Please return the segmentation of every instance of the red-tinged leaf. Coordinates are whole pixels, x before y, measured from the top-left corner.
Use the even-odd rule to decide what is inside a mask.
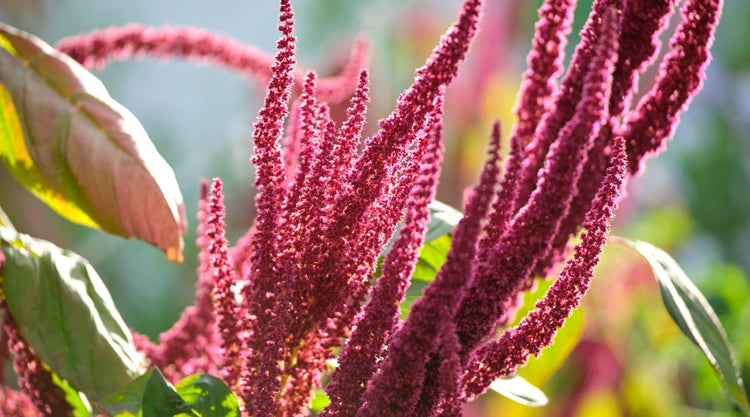
[[[101,82],[72,59],[58,52],[38,38],[0,23],[0,158],[17,179],[62,216],[72,221],[122,236],[139,238],[162,249],[172,261],[181,261],[186,224],[183,202],[173,171],[159,154],[141,125],[129,111],[111,98]]]

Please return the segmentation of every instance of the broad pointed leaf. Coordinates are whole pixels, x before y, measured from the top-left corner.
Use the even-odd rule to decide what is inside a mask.
[[[139,238],[157,246],[173,261],[181,261],[186,223],[182,198],[173,171],[159,154],[135,116],[110,97],[103,84],[94,76],[69,57],[56,51],[41,40],[29,34],[0,23],[0,140],[0,158],[16,178],[47,204],[69,220],[122,236]]]
[[[158,368],[154,368],[148,381],[143,395],[142,408],[142,413],[143,417],[168,417],[184,413],[192,417],[199,417],[192,409],[190,405],[179,395],[175,388],[166,380],[161,372]]]
[[[220,379],[208,374],[197,374],[186,377],[180,381],[174,386],[178,393],[191,407],[196,413],[202,417],[240,417],[240,412],[238,400],[229,387]]]
[[[645,258],[649,263],[660,288],[662,299],[670,315],[687,337],[703,351],[732,400],[743,410],[746,415],[750,415],[750,403],[747,398],[745,388],[725,331],[713,309],[699,290],[691,281],[673,258],[659,248],[642,241],[631,241],[618,236],[614,241],[625,245],[633,249]]]
[[[8,307],[23,335],[41,359],[62,378],[68,381],[72,387],[84,393],[92,400],[102,399],[116,392],[143,371],[140,356],[133,345],[131,333],[120,316],[106,287],[88,262],[74,253],[61,249],[50,243],[0,227],[0,248],[5,256],[5,265],[2,270],[2,285]]]
[[[135,379],[129,383],[118,392],[99,402],[96,405],[112,417],[131,417],[140,415],[143,398],[145,390],[155,368],[151,368],[144,374]]]

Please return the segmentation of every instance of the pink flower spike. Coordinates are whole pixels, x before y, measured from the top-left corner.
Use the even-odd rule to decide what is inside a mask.
[[[337,161],[334,177],[336,181],[341,182],[348,176],[357,156],[357,147],[361,140],[362,131],[366,122],[367,106],[369,101],[368,90],[369,78],[367,70],[361,69],[359,76],[359,82],[347,112],[347,118],[339,130],[340,145],[338,148],[335,158]]]
[[[367,382],[376,370],[377,360],[381,355],[384,344],[398,319],[399,311],[398,303],[403,300],[407,288],[422,246],[430,216],[428,206],[434,197],[438,179],[442,148],[442,127],[440,120],[436,117],[423,155],[415,155],[421,159],[412,162],[419,163],[418,179],[406,203],[406,212],[403,225],[396,239],[382,264],[382,275],[370,293],[370,301],[365,305],[363,313],[356,319],[354,330],[339,358],[339,368],[333,373],[331,382],[327,389],[331,402],[323,416],[350,416],[356,413],[361,403],[360,397],[365,391]]]
[[[222,183],[219,178],[214,178],[211,190],[211,196],[206,210],[209,214],[205,236],[209,241],[210,265],[212,269],[214,284],[212,293],[214,300],[214,312],[216,319],[216,327],[221,338],[219,353],[222,358],[221,374],[224,381],[231,387],[235,387],[240,374],[239,351],[242,345],[240,340],[242,320],[233,287],[237,282],[237,278],[230,260],[224,230],[225,226],[224,219],[225,209],[223,204]]]
[[[408,319],[401,332],[418,336],[420,340],[408,343],[404,340],[399,342],[424,349],[423,356],[431,355],[425,369],[424,381],[420,398],[415,411],[416,415],[429,415],[438,404],[442,396],[451,391],[443,385],[454,376],[445,373],[451,372],[449,355],[460,350],[460,344],[455,333],[455,325],[448,319],[454,316],[459,300],[457,296],[473,279],[473,265],[483,221],[487,216],[498,183],[501,161],[500,152],[501,134],[499,122],[495,122],[490,139],[487,161],[480,176],[479,184],[475,186],[464,208],[464,215],[453,232],[451,246],[443,266],[438,272],[435,281],[424,291],[423,300],[418,300],[413,306],[410,314],[413,318]],[[416,323],[431,322],[439,323],[437,327],[433,326],[416,331]],[[437,353],[438,342],[443,344]]]
[[[255,231],[252,241],[250,284],[242,288],[242,308],[252,320],[252,331],[244,343],[240,388],[240,395],[245,406],[257,416],[272,415],[279,406],[272,401],[280,388],[281,364],[284,360],[284,337],[289,308],[284,292],[288,284],[279,278],[277,261],[281,252],[278,233],[281,222],[282,206],[285,197],[283,165],[280,144],[283,122],[286,117],[294,63],[293,13],[289,0],[281,0],[279,29],[283,35],[277,44],[277,54],[265,101],[254,127],[253,138],[255,155],[252,161],[257,170],[255,184],[258,190],[255,200],[258,214],[255,223]]]
[[[517,121],[511,134],[511,138],[518,137],[523,146],[529,144],[543,115],[549,111],[551,98],[557,87],[555,79],[562,71],[562,62],[568,35],[571,29],[575,0],[548,0],[538,9],[539,19],[535,26],[535,32],[531,50],[526,59],[529,68],[523,73],[523,79],[515,110]]]
[[[214,283],[210,265],[210,243],[205,236],[209,214],[207,210],[208,200],[208,182],[203,180],[201,186],[198,215],[199,222],[197,244],[200,249],[199,256],[198,278],[194,305],[187,307],[172,328],[160,335],[159,344],[151,354],[151,359],[154,365],[161,368],[168,380],[175,382],[188,375],[196,373],[213,373],[218,360],[214,346],[218,341],[214,330],[213,301],[211,295]]]
[[[582,100],[585,78],[595,54],[595,50],[599,37],[602,32],[602,16],[608,8],[613,7],[620,11],[624,0],[596,0],[593,4],[593,8],[583,28],[580,33],[581,41],[576,47],[567,71],[562,80],[560,87],[554,97],[550,110],[543,116],[538,125],[533,140],[526,148],[524,152],[524,159],[519,177],[518,193],[514,205],[514,213],[527,203],[530,196],[536,187],[540,172],[552,145],[560,136],[561,129],[574,117],[578,103]]]
[[[602,33],[598,40],[590,67],[583,83],[583,98],[576,108],[576,116],[560,131],[560,139],[553,145],[537,186],[529,201],[511,221],[505,233],[496,245],[489,262],[478,263],[473,284],[467,290],[454,320],[462,343],[462,361],[466,361],[472,350],[485,338],[491,334],[496,323],[505,314],[505,305],[514,293],[516,288],[528,278],[536,261],[547,254],[560,223],[567,211],[589,149],[607,115],[612,70],[616,59],[618,22],[615,9],[607,9],[602,25]]]
[[[613,84],[609,111],[611,116],[618,117],[628,107],[630,98],[636,91],[637,71],[644,71],[656,54],[660,45],[659,36],[668,22],[667,18],[672,12],[678,0],[631,0],[625,2],[622,12],[619,50],[617,55],[624,58],[618,60],[613,75]]]
[[[516,368],[525,364],[531,354],[538,355],[544,347],[549,346],[557,330],[563,325],[565,320],[579,304],[582,296],[586,293],[608,233],[610,220],[614,214],[626,173],[626,159],[624,138],[616,137],[612,157],[604,183],[587,215],[583,226],[586,231],[581,237],[581,241],[576,247],[574,257],[566,263],[558,278],[552,285],[543,299],[537,303],[536,308],[516,327],[505,331],[498,340],[487,343],[475,352],[463,375],[465,400],[469,400],[484,392],[494,379],[513,374]]]
[[[723,0],[690,0],[685,3],[682,9],[683,20],[670,41],[670,51],[665,57],[660,68],[660,73],[653,88],[640,101],[635,109],[626,116],[621,135],[626,138],[629,158],[629,169],[632,174],[637,174],[641,169],[645,158],[662,150],[665,146],[665,142],[670,139],[679,120],[679,112],[686,108],[693,96],[700,90],[705,74],[705,70],[711,58],[709,51],[721,12]]]

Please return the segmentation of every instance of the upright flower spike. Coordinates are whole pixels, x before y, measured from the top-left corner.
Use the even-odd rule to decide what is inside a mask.
[[[364,392],[368,381],[375,372],[378,360],[381,356],[386,339],[390,335],[399,315],[399,303],[403,300],[423,242],[430,216],[428,206],[434,197],[442,154],[442,129],[439,110],[433,117],[433,127],[427,139],[428,143],[422,155],[417,154],[413,163],[419,166],[418,178],[406,203],[406,212],[402,228],[382,264],[382,274],[370,293],[370,298],[361,315],[357,317],[353,332],[339,358],[339,367],[333,374],[327,389],[331,402],[322,416],[350,416],[356,413],[360,405],[360,397]]]
[[[630,0],[625,2],[622,11],[619,49],[618,56],[627,58],[619,59],[613,73],[613,83],[610,101],[610,116],[619,117],[629,106],[630,99],[636,91],[637,76],[639,71],[642,72],[655,56],[660,46],[659,36],[666,26],[668,18],[678,0]]]
[[[194,27],[165,27],[157,28],[136,24],[132,24],[122,27],[112,27],[62,39],[55,45],[56,49],[70,56],[89,70],[102,69],[111,61],[121,61],[149,57],[161,59],[178,58],[225,68],[268,82],[272,77],[273,58],[260,49],[240,43],[232,38]],[[348,61],[339,75],[323,80],[319,92],[321,99],[336,103],[348,98],[356,85],[359,69],[366,65],[369,46],[362,37],[355,41]],[[304,72],[295,71],[294,82],[300,88],[304,82]]]
[[[487,343],[475,352],[463,375],[465,400],[469,400],[484,392],[495,379],[513,374],[516,368],[525,364],[531,354],[538,355],[542,349],[550,344],[557,330],[563,325],[565,320],[579,304],[582,296],[586,293],[608,233],[610,220],[614,214],[626,173],[626,158],[624,138],[616,137],[613,149],[613,154],[604,183],[587,215],[583,226],[586,231],[581,237],[581,241],[576,248],[574,257],[565,264],[558,279],[554,282],[543,299],[537,303],[536,308],[516,327],[505,331],[498,340]]]
[[[357,155],[357,147],[361,140],[362,131],[366,122],[367,106],[369,99],[368,92],[369,76],[366,69],[360,69],[359,81],[353,97],[347,110],[347,118],[339,130],[340,144],[336,158],[339,162],[336,164],[337,170],[335,177],[339,182],[343,182],[343,179],[351,175],[350,171],[353,165]]]
[[[240,314],[233,287],[238,282],[234,269],[229,258],[224,230],[225,226],[224,219],[225,208],[223,204],[222,181],[218,178],[214,178],[207,208],[207,225],[204,236],[208,241],[208,251],[210,255],[210,264],[213,274],[213,283],[214,312],[216,319],[216,327],[221,339],[219,353],[223,359],[220,371],[223,379],[231,388],[236,386],[240,372],[240,350],[242,343],[240,336],[243,330],[238,325],[242,322],[238,319]]]
[[[562,70],[562,62],[567,41],[567,36],[571,29],[575,0],[546,0],[538,10],[539,18],[535,26],[535,34],[532,43],[532,48],[527,57],[528,68],[523,74],[523,79],[515,110],[517,121],[510,136],[511,138],[518,137],[524,147],[529,144],[543,115],[549,111],[551,98],[557,87],[555,79]]]
[[[522,170],[519,176],[519,189],[514,206],[514,213],[527,204],[530,196],[536,187],[539,175],[552,145],[560,136],[560,130],[575,116],[577,105],[582,99],[585,77],[595,53],[595,48],[601,32],[602,16],[605,10],[610,7],[616,7],[619,11],[623,0],[598,0],[594,2],[592,11],[580,33],[581,41],[576,47],[567,71],[561,82],[560,88],[554,97],[551,109],[543,116],[538,125],[533,140],[525,149]]]
[[[159,367],[165,374],[168,380],[175,382],[184,377],[196,373],[213,373],[218,359],[218,353],[215,348],[218,342],[214,327],[213,301],[211,296],[214,284],[210,264],[209,242],[204,237],[207,228],[208,182],[204,180],[201,185],[198,215],[199,226],[197,230],[198,238],[196,242],[200,249],[199,256],[198,279],[196,283],[196,293],[194,305],[187,307],[172,328],[160,335],[159,344],[149,357],[154,365]]]
[[[496,190],[500,168],[500,124],[496,121],[491,135],[487,161],[480,176],[480,182],[474,189],[466,204],[463,217],[453,232],[451,247],[447,255],[445,263],[438,273],[435,279],[425,290],[422,298],[416,301],[412,307],[410,316],[395,336],[389,347],[388,360],[393,362],[392,369],[403,369],[406,373],[413,372],[415,384],[421,391],[419,400],[415,407],[415,415],[428,415],[439,402],[443,392],[441,385],[446,385],[445,381],[458,376],[450,373],[459,371],[449,368],[451,351],[457,355],[460,346],[455,334],[455,327],[451,321],[458,304],[457,294],[471,281],[473,274],[473,262],[482,226],[482,220],[486,218]],[[423,383],[417,376],[424,372]],[[439,352],[436,351],[441,342],[443,345]]]
[[[722,0],[690,0],[685,3],[682,9],[683,20],[670,41],[670,51],[665,57],[655,84],[652,88],[640,101],[635,109],[626,116],[621,134],[627,139],[630,172],[635,175],[641,170],[643,160],[647,155],[659,152],[665,146],[665,142],[670,139],[679,120],[679,112],[687,106],[692,98],[699,90],[705,77],[705,70],[710,60],[710,49],[721,12]]]
[[[320,270],[332,273],[326,280],[327,284],[316,297],[317,311],[312,312],[315,321],[319,322],[335,310],[326,306],[338,304],[348,297],[341,293],[341,288],[346,288],[350,275],[361,275],[356,271],[371,269],[379,250],[364,255],[351,250],[351,243],[361,238],[359,231],[373,228],[365,214],[380,195],[388,178],[388,173],[405,157],[407,147],[424,126],[426,120],[443,88],[455,78],[459,63],[464,57],[475,32],[482,0],[466,0],[458,20],[444,36],[424,67],[420,69],[413,85],[402,94],[393,113],[380,123],[381,130],[366,142],[365,149],[346,180],[349,184],[334,204],[332,212],[336,214],[335,222],[323,239],[330,243],[330,249],[320,261]],[[362,259],[355,263],[349,259]]]
[[[529,201],[512,220],[502,238],[496,245],[490,262],[479,263],[473,283],[465,293],[455,319],[462,346],[462,361],[466,361],[469,355],[485,337],[491,334],[496,323],[505,313],[504,305],[508,302],[518,286],[527,279],[536,260],[544,256],[549,250],[560,221],[565,215],[588,151],[599,132],[599,128],[606,119],[612,68],[616,59],[618,23],[615,9],[610,8],[605,13],[607,18],[603,19],[601,32],[587,73],[582,83],[584,87],[582,97],[576,109],[576,116],[561,130],[559,140],[554,143],[544,167],[537,187]]]
[[[569,238],[576,234],[602,182],[608,161],[604,152],[612,139],[613,130],[617,128],[623,113],[628,108],[630,99],[635,92],[638,72],[642,72],[655,56],[659,46],[659,35],[666,25],[668,16],[673,10],[675,0],[633,0],[623,3],[618,58],[613,74],[612,91],[609,104],[610,120],[603,126],[587,161],[576,188],[576,192],[567,215],[562,221],[548,256],[538,261],[533,276],[546,276],[549,270],[565,257]]]
[[[287,114],[287,103],[289,99],[294,58],[293,14],[289,0],[281,0],[279,29],[283,35],[276,46],[278,50],[266,97],[253,131],[254,152],[253,163],[256,168],[255,184],[258,190],[256,197],[257,216],[252,244],[250,280],[251,284],[243,288],[243,307],[253,319],[251,333],[244,348],[246,356],[243,361],[240,396],[246,407],[257,416],[272,415],[277,407],[273,398],[279,390],[282,371],[278,366],[283,360],[283,344],[288,307],[285,302],[284,289],[285,283],[278,279],[276,262],[279,248],[276,234],[279,228],[284,196],[282,154],[280,146],[283,122]]]
[[[23,337],[16,323],[10,314],[4,299],[4,294],[0,292],[1,299],[0,304],[0,309],[3,318],[2,329],[5,335],[10,353],[15,357],[14,364],[14,369],[18,377],[19,386],[30,399],[42,416],[57,417],[73,416],[73,407],[65,400],[66,396],[62,389],[53,383],[52,374],[44,365]]]

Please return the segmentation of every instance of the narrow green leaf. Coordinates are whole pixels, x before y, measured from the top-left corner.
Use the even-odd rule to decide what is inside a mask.
[[[191,406],[185,401],[170,383],[166,380],[161,372],[158,368],[155,367],[147,383],[142,402],[142,413],[143,417],[169,417],[184,413],[192,417],[201,417],[193,411]]]
[[[177,392],[190,406],[195,412],[202,417],[239,417],[240,413],[239,404],[236,396],[226,384],[220,379],[208,374],[195,374],[187,377],[178,382],[175,386]]]
[[[101,409],[113,417],[132,417],[141,415],[141,407],[145,390],[155,368],[151,368],[147,372],[130,382],[118,392],[96,404]]]
[[[137,119],[124,107],[112,99],[104,86],[97,78],[69,57],[58,52],[38,38],[4,24],[0,23],[0,159],[20,182],[61,215],[69,220],[125,237],[137,237],[162,249],[172,261],[181,261],[186,223],[183,202],[173,171],[160,155]]]
[[[544,393],[539,389],[531,384],[517,374],[509,377],[497,379],[490,384],[489,389],[494,391],[512,400],[521,404],[533,407],[540,407],[548,404],[548,399]]]
[[[88,262],[74,253],[61,249],[50,243],[0,227],[0,247],[6,258],[2,274],[2,284],[8,307],[22,333],[41,359],[62,378],[68,381],[75,389],[83,392],[94,401],[107,397],[120,389],[142,372],[141,358],[133,346],[131,333],[120,316],[105,285]]]
[[[662,299],[669,314],[686,336],[701,349],[714,369],[722,384],[732,399],[746,415],[750,415],[750,403],[747,398],[745,388],[725,331],[712,308],[703,295],[690,280],[672,257],[662,250],[642,241],[632,241],[618,237],[614,241],[633,249],[648,261],[660,288]]]

